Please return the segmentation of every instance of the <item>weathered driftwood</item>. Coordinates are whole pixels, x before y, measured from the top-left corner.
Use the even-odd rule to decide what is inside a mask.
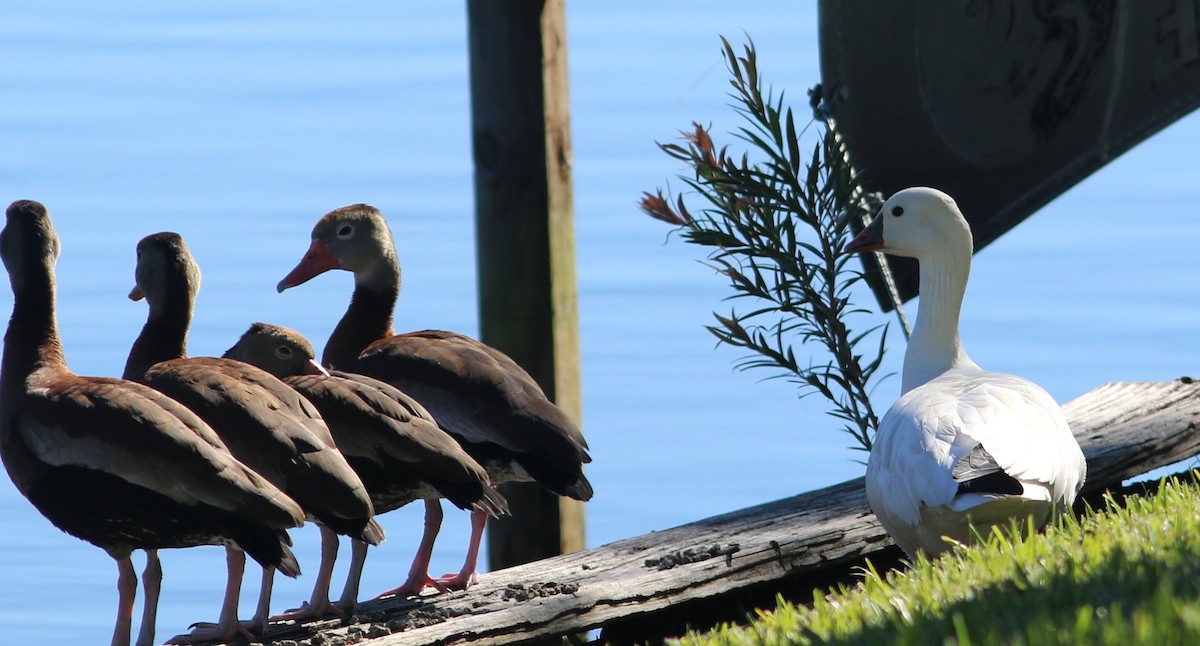
[[[374,646],[429,644],[501,644],[570,634],[651,617],[675,605],[730,598],[733,593],[752,588],[781,589],[800,580],[820,581],[822,571],[843,571],[866,556],[893,557],[896,551],[867,506],[861,478],[828,488],[586,550],[487,574],[468,592],[424,596],[418,599],[391,599],[365,603],[355,625],[319,623],[271,632],[275,639],[301,639],[319,629],[327,640],[362,638]],[[1104,385],[1065,405],[1066,414],[1088,458],[1088,493],[1119,485],[1124,480],[1200,453],[1200,384],[1184,379],[1167,383],[1116,383]]]

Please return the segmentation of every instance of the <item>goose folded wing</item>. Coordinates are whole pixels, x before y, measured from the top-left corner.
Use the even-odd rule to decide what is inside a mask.
[[[986,377],[966,382],[956,401],[956,415],[961,421],[962,441],[957,443],[951,454],[956,463],[971,456],[979,445],[1001,471],[1017,481],[1045,486],[1055,501],[1062,500],[1082,487],[1086,466],[1060,407],[1047,392],[1032,382],[1016,376],[996,373],[986,373]]]
[[[958,495],[970,493],[1019,495],[1025,491],[1020,481],[1005,472],[982,444],[978,444],[964,457],[954,464],[951,475],[958,484]]]

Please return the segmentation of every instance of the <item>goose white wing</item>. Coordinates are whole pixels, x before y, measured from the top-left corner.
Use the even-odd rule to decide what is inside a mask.
[[[1051,499],[1061,510],[1070,505],[1083,485],[1086,473],[1086,462],[1059,406],[1047,392],[1032,382],[1016,376],[998,373],[981,372],[961,380],[961,394],[958,404],[959,414],[963,422],[963,434],[982,445],[992,456],[999,467],[1022,483],[1040,485],[1049,489]]]
[[[963,512],[998,495],[961,494],[953,473],[955,465],[981,445],[1000,469],[1024,485],[1024,497],[1052,502],[1059,511],[1070,505],[1083,483],[1086,469],[1084,458],[1056,401],[1036,384],[1015,376],[972,369],[953,369],[902,396],[884,416],[867,466],[867,499],[887,530],[906,549],[904,534],[915,534],[926,510],[945,507],[954,512]]]

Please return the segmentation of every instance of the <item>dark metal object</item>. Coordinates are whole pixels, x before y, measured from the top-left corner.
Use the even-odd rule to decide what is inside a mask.
[[[1200,105],[1200,31],[1197,6],[1182,2],[951,2],[939,0],[821,0],[822,108],[830,111],[869,189],[885,195],[914,184],[936,187],[954,196],[972,227],[978,251],[1099,168]],[[889,257],[903,300],[917,294],[917,268],[914,261]],[[885,310],[892,307],[873,257],[864,256],[873,290]]]

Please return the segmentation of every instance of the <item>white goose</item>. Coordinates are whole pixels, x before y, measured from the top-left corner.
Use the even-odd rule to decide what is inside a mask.
[[[866,488],[869,504],[890,536],[911,557],[922,551],[932,557],[953,546],[946,538],[969,543],[972,525],[983,535],[988,527],[1031,518],[1035,527],[1041,528],[1056,514],[1068,510],[1082,486],[1086,475],[1086,462],[1059,406],[1045,390],[1023,378],[981,369],[964,351],[959,340],[959,315],[970,269],[973,243],[969,226],[951,197],[935,189],[920,187],[901,190],[888,199],[873,222],[845,247],[847,252],[880,251],[920,261],[920,298],[918,315],[905,356],[900,397],[882,418],[867,465]]]

